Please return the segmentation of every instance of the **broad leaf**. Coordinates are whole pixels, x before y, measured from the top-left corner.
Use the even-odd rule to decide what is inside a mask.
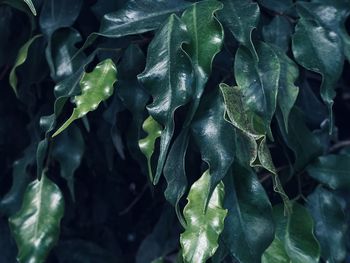
[[[309,194],[307,205],[315,222],[315,233],[318,240],[320,242],[322,258],[327,262],[336,263],[344,262],[346,255],[346,235],[348,227],[346,223],[345,206],[345,201],[328,190],[318,187],[310,196]]]
[[[263,253],[272,241],[274,237],[274,224],[272,216],[272,208],[270,202],[266,193],[253,171],[245,168],[235,163],[232,173],[229,173],[225,178],[225,187],[226,191],[224,207],[228,209],[228,214],[225,223],[225,227],[222,235],[222,239],[232,255],[242,263],[252,263],[259,262]]]
[[[147,136],[139,141],[139,146],[141,151],[145,156],[147,159],[148,173],[150,181],[151,182],[153,182],[153,175],[151,163],[151,158],[154,152],[154,148],[156,140],[161,136],[162,132],[162,127],[151,117],[153,116],[149,116],[144,122],[142,126],[143,130],[147,133]]]
[[[86,115],[90,111],[95,110],[101,102],[109,98],[113,94],[114,86],[113,86],[117,79],[116,76],[117,70],[114,64],[111,59],[106,59],[98,64],[91,73],[85,73],[82,77],[80,81],[80,85],[82,94],[74,97],[74,101],[76,105],[71,116],[52,136],[52,138],[56,136],[68,127],[73,121],[82,117]]]
[[[102,19],[100,29],[98,34],[107,37],[119,37],[132,34],[138,34],[157,29],[159,27],[160,27],[170,14],[180,12],[191,4],[182,0],[174,0],[170,1],[162,0],[155,1],[145,0],[132,0],[127,2],[123,8],[115,12],[106,14]]]
[[[181,234],[180,239],[182,250],[182,254],[185,262],[205,263],[207,259],[214,255],[215,252],[218,247],[218,238],[224,227],[224,222],[227,212],[222,206],[224,195],[224,186],[222,182],[218,184],[210,198],[209,199],[210,179],[209,171],[206,171],[192,186],[187,198],[188,202],[184,209],[184,216],[187,223],[185,231]],[[209,198],[208,206],[206,208],[206,203]]]
[[[73,125],[71,127],[62,133],[62,136],[58,137],[54,142],[52,153],[52,157],[59,162],[60,166],[60,173],[62,177],[66,180],[69,189],[73,200],[75,200],[74,181],[74,175],[75,171],[80,165],[84,151],[84,141],[81,133],[79,128]]]
[[[191,61],[187,54],[182,48],[182,43],[189,43],[190,40],[185,26],[179,18],[175,15],[171,15],[167,21],[157,33],[149,46],[145,71],[141,74],[138,77],[153,98],[153,102],[147,108],[151,116],[164,127],[161,137],[160,146],[160,154],[153,184],[157,184],[163,170],[164,165],[174,131],[175,126],[174,121],[174,116],[175,110],[185,104],[190,100],[193,93],[192,85],[193,79],[193,71]]]
[[[18,212],[9,219],[11,230],[17,244],[18,250],[18,258],[19,262],[44,262],[48,254],[57,241],[60,227],[60,222],[64,212],[64,200],[60,189],[50,180],[43,174],[40,181],[36,180],[29,185],[24,196],[22,207]]]
[[[36,35],[26,42],[20,49],[17,56],[15,64],[12,69],[9,76],[9,82],[15,93],[17,96],[17,84],[18,80],[16,74],[16,69],[24,63],[25,63],[26,59],[27,59],[29,47],[31,46],[34,41],[40,37],[42,36],[40,35]]]
[[[316,180],[326,185],[332,189],[350,189],[350,155],[345,155],[339,154],[341,155],[328,155],[319,157],[318,159],[307,166],[307,170],[308,174]]]
[[[329,109],[331,121],[332,124],[332,107],[335,94],[334,88],[337,81],[341,74],[343,66],[344,58],[342,51],[342,45],[341,40],[336,33],[328,30],[314,20],[302,17],[298,20],[292,40],[293,48],[292,46],[294,57],[298,63],[307,69],[318,73],[322,75],[322,82],[320,90],[322,99],[327,105]]]
[[[262,259],[262,263],[278,263],[282,262],[305,263],[305,262],[312,263],[318,263],[320,255],[320,247],[313,233],[314,224],[311,216],[306,208],[294,202],[293,207],[293,213],[287,216],[284,215],[283,206],[279,205],[273,208],[274,219],[276,223],[276,234],[275,239],[269,248],[264,253]]]
[[[257,27],[259,20],[260,16],[260,12],[258,4],[253,2],[249,0],[245,1],[237,0],[223,0],[224,7],[218,14],[220,20],[223,24],[233,35],[240,43],[248,48],[253,56],[254,59],[259,60],[258,54],[257,54],[252,41],[251,35],[253,30]]]

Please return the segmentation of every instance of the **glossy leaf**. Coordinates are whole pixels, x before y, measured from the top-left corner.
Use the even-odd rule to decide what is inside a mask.
[[[156,140],[161,136],[162,132],[162,128],[150,115],[144,122],[142,126],[143,130],[147,133],[147,136],[139,141],[139,146],[141,151],[145,156],[147,159],[148,172],[150,181],[153,182],[153,175],[151,163],[151,158],[154,152],[154,148]]]
[[[16,241],[18,249],[18,258],[19,262],[44,262],[49,252],[55,244],[58,238],[60,226],[60,222],[64,212],[64,200],[60,190],[55,184],[44,175],[43,174],[40,181],[36,180],[29,185],[24,196],[22,207],[19,212],[12,216],[9,220],[12,233]]]
[[[236,40],[249,49],[255,60],[259,60],[258,55],[254,47],[251,36],[252,32],[258,25],[259,20],[260,16],[260,12],[258,4],[251,1],[229,0],[223,0],[224,7],[218,14],[220,20],[227,29],[232,33]]]
[[[230,172],[225,179],[225,206],[228,210],[228,214],[225,223],[225,227],[222,235],[222,239],[225,245],[229,248],[230,254],[242,263],[252,263],[259,262],[263,253],[272,241],[274,237],[274,224],[272,216],[272,208],[270,202],[266,193],[253,171],[234,163],[232,174]]]
[[[340,155],[328,155],[319,157],[318,159],[307,166],[307,170],[308,174],[316,180],[326,185],[332,189],[350,189],[350,156],[346,155]]]
[[[83,1],[81,0],[62,0],[58,1],[52,0],[48,0],[44,2],[42,9],[40,13],[39,23],[42,30],[47,36],[51,36],[53,32],[60,28],[72,26],[79,14]]]
[[[182,48],[182,43],[188,43],[190,40],[185,26],[177,16],[171,15],[167,21],[158,32],[150,44],[148,49],[147,62],[146,67],[144,72],[138,76],[139,80],[149,92],[153,98],[153,102],[147,108],[151,116],[164,127],[161,137],[160,146],[160,154],[153,184],[157,183],[161,175],[174,131],[175,126],[174,121],[174,116],[175,110],[185,104],[190,100],[193,93],[192,85],[193,79],[193,73],[191,61],[187,54]]]
[[[58,137],[54,142],[52,153],[53,158],[59,162],[60,166],[60,174],[66,181],[72,197],[75,201],[74,180],[74,175],[75,171],[80,165],[84,152],[84,141],[81,133],[78,127],[73,125],[63,133],[62,132],[62,136]]]
[[[162,0],[155,1],[145,0],[132,0],[127,2],[123,8],[115,12],[106,14],[102,19],[99,34],[100,35],[108,37],[119,37],[132,34],[138,34],[157,29],[159,27],[160,27],[170,14],[180,12],[191,4],[181,0],[174,0],[170,1]]]
[[[346,223],[345,206],[345,201],[331,192],[323,188],[318,188],[308,197],[308,201],[307,205],[315,222],[315,233],[318,240],[320,242],[322,258],[327,262],[333,263],[344,262],[346,255],[346,235],[348,227]]]
[[[209,199],[210,174],[208,170],[192,185],[187,199],[188,202],[184,209],[184,216],[187,223],[185,231],[181,234],[180,239],[182,250],[182,254],[185,262],[205,263],[207,259],[213,256],[218,246],[218,238],[223,229],[227,210],[223,209],[224,187],[223,183],[218,184],[210,198]],[[210,200],[206,209],[206,200]]]
[[[94,69],[91,73],[85,73],[82,77],[80,81],[80,85],[82,94],[74,97],[74,101],[76,105],[71,116],[52,136],[52,138],[56,136],[68,127],[73,121],[82,117],[86,115],[90,111],[95,110],[101,102],[109,98],[113,93],[114,88],[113,86],[117,79],[116,76],[117,70],[112,60],[108,59],[99,63]]]
[[[279,205],[273,208],[274,219],[276,223],[276,233],[275,239],[269,248],[264,253],[262,259],[263,263],[291,262],[296,263],[302,263],[306,262],[313,263],[318,263],[320,255],[320,247],[313,233],[314,224],[311,216],[306,208],[294,202],[293,207],[293,213],[287,216],[284,215],[283,206]]]
[[[280,48],[285,52],[289,49],[289,46],[291,38],[292,30],[292,26],[288,19],[282,16],[277,16],[272,19],[272,20],[267,26],[263,27],[263,32],[264,40],[269,43],[279,47]],[[281,2],[283,1],[278,1]]]
[[[42,36],[40,35],[36,35],[26,42],[20,49],[17,56],[15,64],[12,69],[10,73],[9,80],[10,84],[14,91],[16,95],[18,94],[17,91],[17,83],[18,81],[16,73],[16,69],[24,63],[25,63],[26,59],[27,59],[29,47],[31,46],[34,41],[40,37]]]
[[[302,17],[298,20],[292,40],[294,57],[298,63],[307,69],[318,73],[322,75],[321,94],[322,99],[328,106],[330,113],[333,103],[333,99],[335,95],[335,91],[334,90],[336,82],[341,75],[344,60],[344,56],[341,50],[342,45],[341,40],[337,34],[328,30],[314,20],[310,20]],[[332,114],[330,114],[331,118],[332,121]]]
[[[235,153],[235,132],[233,127],[224,119],[225,107],[223,100],[218,91],[214,94],[211,94],[211,99],[205,103],[203,103],[203,110],[196,118],[192,125],[193,136],[201,154],[201,158],[208,164],[210,171],[210,176],[209,197],[217,185],[224,177],[227,173],[233,162]]]

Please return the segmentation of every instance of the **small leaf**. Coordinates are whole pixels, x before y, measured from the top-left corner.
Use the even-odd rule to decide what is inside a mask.
[[[308,166],[307,165],[307,170],[308,174],[316,180],[326,185],[332,189],[350,189],[350,155],[345,155],[339,154],[341,155],[332,155],[322,156]]]
[[[320,242],[322,258],[327,262],[334,263],[339,263],[344,262],[346,255],[346,238],[348,227],[346,222],[345,207],[345,201],[331,192],[323,188],[319,187],[308,197],[307,207],[308,207],[315,222],[315,231],[318,241]]]
[[[191,61],[189,57],[182,47],[183,43],[187,43],[190,41],[188,33],[184,24],[176,15],[171,15],[164,25],[157,33],[148,48],[146,68],[142,74],[138,75],[139,80],[149,92],[153,98],[153,102],[147,106],[150,115],[159,123],[164,127],[161,137],[160,144],[160,153],[157,166],[156,173],[153,184],[157,184],[162,173],[168,151],[175,127],[174,118],[175,110],[190,101],[193,93],[193,71]]]
[[[258,55],[254,47],[251,37],[252,31],[257,27],[259,20],[260,16],[260,12],[258,4],[253,2],[249,0],[245,1],[237,0],[223,0],[224,8],[218,12],[218,16],[220,20],[223,24],[233,35],[240,43],[249,49],[252,55],[255,60],[259,60]]]
[[[139,147],[142,153],[146,156],[147,160],[149,178],[152,183],[153,181],[153,176],[151,164],[151,158],[154,152],[154,148],[156,139],[160,137],[162,133],[162,128],[150,115],[144,122],[142,126],[143,130],[148,134],[147,137],[143,138],[144,139],[139,140]]]
[[[116,81],[117,70],[114,64],[111,59],[106,59],[98,64],[91,73],[84,73],[80,81],[80,85],[82,94],[74,97],[74,101],[76,105],[71,116],[52,136],[52,138],[56,136],[68,127],[73,121],[82,117],[86,115],[90,111],[95,110],[101,102],[109,98],[113,93],[114,88],[113,86]]]
[[[218,239],[224,227],[224,221],[228,210],[223,209],[224,189],[224,185],[221,181],[215,189],[211,197],[209,197],[210,185],[210,175],[208,169],[191,187],[187,198],[188,202],[184,209],[184,217],[187,223],[185,231],[181,234],[180,239],[182,250],[182,254],[185,262],[196,263],[205,263],[207,259],[214,255],[215,252],[218,247]],[[208,206],[206,208],[206,203],[209,198]]]
[[[59,236],[60,222],[64,212],[64,200],[60,189],[50,180],[43,174],[40,181],[36,180],[29,185],[24,196],[22,207],[15,215],[9,218],[9,221],[12,233],[16,241],[18,249],[18,258],[19,262],[32,262],[43,263],[52,248],[55,244]]]
[[[282,205],[275,206],[273,209],[274,219],[276,223],[276,234],[275,239],[268,249],[264,252],[262,259],[262,263],[278,263],[282,262],[305,263],[305,262],[312,263],[318,263],[320,255],[320,247],[313,233],[313,227],[314,227],[312,218],[307,209],[297,203],[293,203],[293,213],[286,216],[284,214]]]
[[[37,15],[35,7],[31,0],[23,0],[28,6],[35,17]]]
[[[10,84],[14,91],[17,97],[18,94],[17,91],[17,82],[18,82],[16,74],[16,69],[26,61],[28,54],[28,52],[29,48],[34,41],[38,38],[42,36],[40,35],[36,35],[26,42],[20,49],[17,56],[15,64],[12,69],[9,76],[9,80]]]

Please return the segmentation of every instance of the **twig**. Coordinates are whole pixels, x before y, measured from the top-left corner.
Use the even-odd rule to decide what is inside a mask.
[[[273,174],[270,172],[262,174],[261,178],[259,180],[261,184],[263,182],[270,178]],[[284,165],[286,166],[283,166],[276,168],[276,173],[277,173],[289,167],[289,165]]]
[[[149,185],[147,184],[146,183],[141,191],[136,197],[128,206],[129,207],[127,207],[120,212],[118,213],[120,214],[117,215],[122,216],[126,214],[134,207],[144,194],[146,191]]]
[[[350,146],[350,140],[343,140],[345,141],[340,141],[336,143],[329,148],[329,153],[332,153],[340,149],[341,148],[348,146]]]

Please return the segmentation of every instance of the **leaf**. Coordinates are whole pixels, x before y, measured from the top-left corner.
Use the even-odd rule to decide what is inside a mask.
[[[74,181],[74,175],[75,171],[80,165],[84,151],[84,146],[85,146],[83,138],[79,128],[73,125],[61,134],[63,135],[59,137],[53,142],[52,157],[59,162],[60,166],[60,172],[61,176],[66,180],[69,189],[73,200],[75,200]]]
[[[147,0],[132,0],[127,2],[123,8],[115,12],[105,14],[101,22],[100,30],[98,34],[102,36],[115,38],[127,35],[144,33],[145,32],[154,30],[161,26],[170,14],[180,12],[191,4],[181,0],[174,0],[170,1],[162,0],[155,1]]]
[[[35,7],[32,2],[31,0],[23,0],[28,6],[35,17],[37,15]]]
[[[292,26],[288,19],[282,16],[275,16],[269,24],[263,27],[263,30],[262,30],[264,38],[265,41],[276,46],[277,46],[283,50],[283,52],[287,52],[289,48],[290,41],[292,33]],[[283,1],[278,1],[281,2]]]
[[[259,60],[258,55],[254,47],[251,36],[253,30],[257,27],[259,20],[260,16],[260,12],[258,4],[251,1],[229,0],[223,0],[224,8],[218,12],[219,19],[223,24],[233,35],[238,42],[248,48],[252,55],[255,60]]]
[[[294,203],[293,206],[293,213],[287,216],[284,215],[283,209],[282,205],[275,206],[273,209],[274,219],[276,223],[276,234],[275,239],[269,248],[264,252],[262,259],[262,263],[278,263],[282,262],[305,263],[305,262],[312,263],[318,263],[320,255],[320,247],[313,233],[313,221],[307,209],[301,205]]]
[[[218,184],[210,198],[209,199],[210,180],[210,175],[208,170],[192,185],[187,198],[188,202],[184,209],[184,214],[187,224],[185,231],[181,234],[180,239],[182,250],[182,254],[185,262],[190,262],[203,263],[214,254],[218,246],[218,238],[224,227],[224,222],[227,212],[222,206],[224,195],[224,186],[222,182]],[[208,206],[206,209],[207,198],[209,201]]]
[[[15,64],[12,69],[9,76],[9,82],[14,91],[17,97],[18,95],[17,88],[17,84],[18,80],[16,74],[16,69],[20,66],[25,63],[26,59],[27,59],[28,53],[29,48],[34,41],[40,37],[42,36],[40,35],[36,35],[27,41],[20,49],[17,56]]]
[[[107,99],[113,94],[114,84],[117,80],[116,76],[117,70],[114,64],[111,59],[106,59],[98,64],[91,73],[84,73],[79,83],[80,83],[82,94],[74,97],[74,101],[76,105],[71,116],[52,136],[52,138],[56,136],[64,130],[75,120],[85,116],[88,112],[96,109],[101,101],[103,101]]]
[[[149,116],[144,122],[142,126],[143,130],[147,133],[147,136],[139,141],[139,147],[142,153],[144,154],[147,159],[148,172],[150,181],[153,182],[153,176],[151,162],[151,158],[154,152],[154,148],[156,139],[160,137],[162,133],[162,127],[151,117],[153,116]]]
[[[272,208],[270,202],[266,193],[255,174],[251,169],[247,169],[235,162],[233,166],[233,171],[226,176],[224,181],[226,191],[224,207],[228,209],[228,214],[225,222],[225,226],[222,235],[223,244],[228,247],[231,255],[242,263],[252,263],[259,262],[263,253],[272,241],[274,237],[274,222],[272,216]]]
[[[282,0],[284,1],[276,0],[258,0],[258,3],[263,6],[278,13],[278,14],[282,14],[284,13],[293,6],[293,1],[291,0]],[[281,16],[275,16],[278,17],[283,17]]]
[[[18,248],[18,258],[19,262],[44,262],[48,254],[58,239],[60,225],[60,221],[64,212],[64,200],[60,189],[50,180],[43,174],[40,181],[36,180],[29,185],[24,196],[22,207],[18,213],[9,218],[10,227]]]
[[[190,42],[186,27],[176,15],[171,15],[163,27],[159,30],[150,44],[148,50],[146,67],[144,72],[137,77],[149,92],[153,98],[153,102],[147,106],[150,115],[159,123],[164,127],[161,137],[160,146],[160,154],[153,184],[157,184],[161,175],[169,148],[174,131],[174,116],[175,110],[185,104],[191,99],[192,93],[193,73],[191,60],[182,48],[182,44]]]
[[[330,120],[332,124],[332,111],[333,99],[335,96],[334,88],[337,81],[341,74],[344,61],[344,57],[342,51],[342,45],[341,40],[336,33],[328,30],[314,20],[305,19],[303,17],[298,20],[292,40],[292,48],[294,57],[298,63],[307,69],[318,73],[322,75],[322,82],[320,90],[323,101],[327,104],[330,114]]]
[[[233,163],[235,152],[235,132],[233,126],[224,119],[225,107],[223,100],[218,91],[213,94],[210,94],[210,99],[203,103],[202,110],[198,115],[192,125],[192,131],[193,137],[199,149],[202,159],[208,164],[210,172],[209,197],[210,197],[215,188],[225,176]]]
[[[346,255],[346,235],[348,227],[346,223],[345,206],[345,201],[331,192],[323,188],[319,187],[312,194],[308,196],[307,206],[315,222],[315,233],[318,240],[320,242],[322,258],[327,262],[333,263],[344,262]]]
[[[44,3],[40,15],[39,20],[39,24],[44,34],[49,37],[51,36],[53,32],[60,28],[72,26],[79,14],[82,6],[83,0],[59,0],[61,1],[50,0],[44,1]]]
[[[331,155],[322,156],[318,157],[318,159],[307,166],[307,171],[310,176],[316,180],[322,183],[335,190],[340,189],[350,189],[350,156],[346,155],[338,154],[340,155],[335,155],[329,154]]]

